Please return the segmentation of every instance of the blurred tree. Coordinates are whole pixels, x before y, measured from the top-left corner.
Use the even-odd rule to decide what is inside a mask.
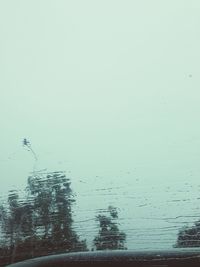
[[[108,210],[109,216],[103,215],[98,215],[96,218],[99,224],[99,230],[98,235],[94,238],[93,243],[96,250],[109,250],[126,249],[125,244],[126,240],[126,236],[125,233],[120,231],[118,227],[118,225],[116,221],[118,218],[118,213],[116,208],[109,205]]]
[[[15,190],[10,192],[7,200],[7,204],[0,206],[0,225],[1,237],[0,248],[1,254],[9,258],[6,264],[24,259],[51,254],[62,253],[72,251],[83,251],[87,250],[86,240],[81,240],[73,228],[72,205],[75,201],[70,185],[70,180],[67,179],[64,172],[55,172],[42,174],[34,172],[34,174],[28,178],[28,184],[22,198],[20,199],[18,194]]]
[[[23,243],[26,239],[32,237],[34,233],[34,231],[32,225],[32,206],[24,201],[20,201],[18,193],[15,191],[10,191],[9,194],[7,204],[7,210],[6,207],[1,207],[1,229],[3,234],[4,246],[2,247],[6,247],[9,252],[9,254],[11,258],[11,262],[13,262],[16,254],[17,254],[19,244]]]
[[[78,236],[73,229],[72,209],[72,205],[75,201],[73,193],[70,186],[71,185],[70,180],[66,178],[65,172],[51,172],[53,173],[42,174],[38,174],[28,178],[28,184],[28,188],[27,188],[34,200],[34,223],[35,227],[41,238],[42,242],[41,241],[42,247],[47,246],[50,253],[51,250],[55,253],[59,253],[69,251],[78,251],[87,250],[86,241],[80,241]]]
[[[195,222],[194,226],[190,227],[185,227],[183,228],[179,231],[177,241],[174,247],[180,248],[191,247],[200,247],[200,220],[196,222]]]
[[[0,245],[1,247],[5,247],[7,244],[6,239],[6,235],[5,231],[8,220],[7,215],[8,217],[7,210],[4,206],[5,205],[0,205],[0,228],[1,232]]]

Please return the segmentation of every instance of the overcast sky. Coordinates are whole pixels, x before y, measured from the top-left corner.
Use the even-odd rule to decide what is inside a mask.
[[[20,187],[26,183],[27,176],[32,169],[34,162],[33,155],[22,147],[22,138],[28,138],[38,157],[37,169],[66,170],[71,178],[73,188],[77,193],[90,188],[121,187],[125,185],[133,191],[137,188],[150,188],[164,183],[170,186],[187,182],[194,184],[198,183],[200,176],[200,126],[199,122],[200,106],[200,52],[200,0],[122,0],[75,0],[71,1],[61,0],[1,0],[0,5],[0,169],[1,192]],[[94,202],[90,205],[101,205]]]

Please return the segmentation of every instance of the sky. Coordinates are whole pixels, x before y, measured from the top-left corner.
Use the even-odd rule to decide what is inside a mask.
[[[147,213],[146,209],[138,209],[140,205],[147,203],[164,203],[166,216],[177,213],[177,205],[169,208],[167,203],[172,197],[169,192],[177,193],[180,187],[183,193],[186,185],[197,188],[200,175],[200,128],[199,124],[200,104],[200,93],[199,89],[200,79],[200,21],[199,17],[200,5],[199,0],[139,0],[84,0],[67,1],[63,0],[2,0],[0,5],[0,172],[1,191],[2,197],[8,190],[23,188],[34,164],[34,157],[22,145],[23,138],[28,138],[38,158],[37,169],[58,170],[65,170],[71,179],[73,188],[77,195],[77,209],[84,211],[82,217],[94,216],[96,210],[104,208],[109,204],[117,205],[121,211],[122,217],[126,217],[125,228],[133,222],[127,219],[129,214],[131,218],[140,218]],[[195,204],[191,200],[186,208],[179,210],[186,215]],[[199,193],[191,189],[187,198],[193,200]],[[160,216],[159,207],[151,205],[154,216]],[[95,190],[107,190],[106,198],[103,194],[98,195]],[[138,200],[146,194],[148,195],[145,203]],[[126,196],[135,197],[136,203]],[[136,211],[130,213],[131,207],[135,207]],[[167,191],[167,186],[174,189]],[[184,192],[180,198],[186,197]]]

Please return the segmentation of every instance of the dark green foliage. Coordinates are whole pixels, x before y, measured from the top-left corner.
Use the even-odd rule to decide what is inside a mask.
[[[33,235],[33,231],[34,231],[32,223],[32,206],[28,203],[24,201],[20,201],[17,192],[11,191],[8,196],[7,207],[1,207],[1,229],[3,236],[1,240],[1,245],[2,255],[7,255],[9,262],[13,262],[21,244],[25,244],[28,237]]]
[[[47,246],[44,244],[48,244],[48,251],[51,251],[55,253],[59,253],[69,251],[75,251],[86,250],[86,241],[80,241],[72,226],[73,221],[72,216],[72,205],[75,200],[74,199],[72,191],[70,187],[70,180],[66,178],[65,174],[62,172],[53,172],[46,175],[38,175],[28,178],[28,188],[34,200],[33,204],[34,206],[35,220],[34,224],[38,231],[39,229],[41,234],[38,234],[42,240],[42,247]]]
[[[109,208],[108,206],[108,211],[109,215],[98,215],[96,218],[99,224],[99,230],[98,235],[94,238],[93,243],[96,250],[109,250],[126,249],[125,245],[126,237],[125,233],[120,231],[118,227],[118,225],[116,221],[118,219],[118,215],[117,210],[116,208],[110,206]]]
[[[196,221],[194,226],[190,227],[186,227],[182,229],[179,231],[177,241],[175,247],[181,248],[188,247],[200,247],[200,221]]]
[[[72,205],[75,200],[70,185],[70,180],[66,178],[65,173],[61,172],[54,172],[45,174],[37,173],[28,178],[28,184],[23,199],[21,200],[16,192],[10,192],[6,205],[0,207],[0,226],[2,234],[1,237],[1,255],[7,256],[8,262],[13,262],[28,258],[29,258],[51,254],[62,253],[72,251],[82,251],[87,250],[86,240],[81,241],[73,228]]]

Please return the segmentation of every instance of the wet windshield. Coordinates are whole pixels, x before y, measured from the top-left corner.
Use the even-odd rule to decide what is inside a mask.
[[[60,0],[4,1],[0,3],[1,58],[0,101],[1,126],[0,137],[0,261],[2,265],[40,256],[71,252],[109,250],[149,250],[200,247],[200,163],[200,137],[199,116],[200,112],[199,73],[200,68],[199,53],[200,41],[199,34],[200,22],[199,17],[200,5],[199,1],[162,1],[156,0],[148,1],[80,0],[70,1]]]

